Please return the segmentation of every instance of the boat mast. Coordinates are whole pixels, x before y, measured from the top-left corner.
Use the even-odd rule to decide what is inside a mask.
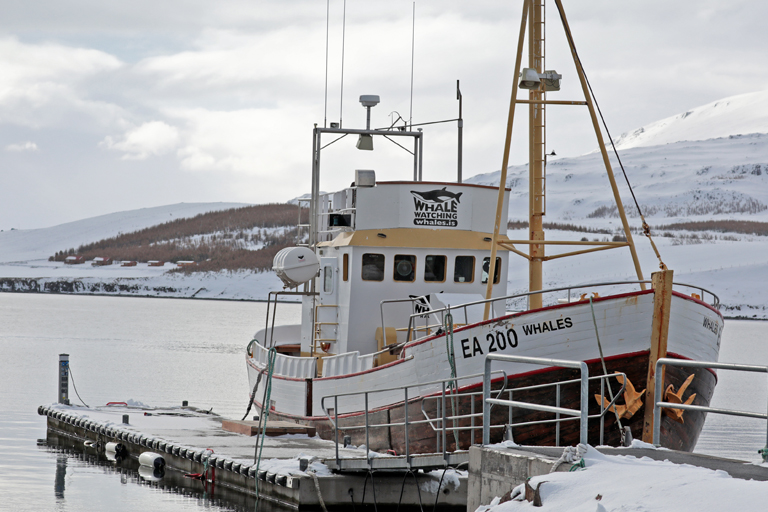
[[[492,243],[488,284],[486,290],[486,299],[490,300],[492,296],[492,278],[495,274],[496,253],[497,245],[527,259],[529,263],[529,293],[543,290],[543,262],[559,258],[622,247],[629,248],[641,289],[646,289],[642,272],[631,232],[605,146],[591,94],[565,15],[561,0],[554,0],[562,22],[585,100],[546,100],[547,86],[559,91],[560,74],[545,71],[545,0],[523,0],[523,10],[509,111],[499,187],[499,192]],[[612,192],[625,235],[625,241],[580,241],[544,240],[543,218],[546,213],[545,187],[546,177],[546,140],[545,121],[547,104],[554,105],[587,106]],[[499,241],[499,232],[506,223],[506,212],[502,211],[515,108],[517,102],[529,105],[529,237],[524,240]],[[528,33],[529,69],[524,70],[526,77],[519,87],[529,89],[528,100],[517,99],[519,73],[526,28]],[[573,250],[547,256],[544,249],[546,245],[575,246]],[[543,302],[541,294],[529,295],[529,309],[542,308]],[[530,250],[526,253],[516,248],[515,244],[528,245]],[[485,306],[484,318],[488,320],[490,313],[490,301]]]
[[[545,105],[546,93],[543,87],[529,89],[529,236],[530,243],[529,250],[529,291],[543,290],[543,275],[542,266],[545,255],[545,245],[532,243],[544,240],[543,219],[545,212],[545,170],[546,163],[545,148],[546,144],[545,127]],[[529,66],[540,74],[544,72],[545,32],[545,7],[544,0],[534,0],[529,11]],[[529,309],[542,308],[542,295],[529,295]]]

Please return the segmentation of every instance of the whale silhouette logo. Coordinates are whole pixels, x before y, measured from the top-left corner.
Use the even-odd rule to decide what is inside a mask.
[[[460,203],[460,197],[463,192],[456,193],[448,191],[447,191],[445,186],[441,189],[421,192],[412,190],[411,193],[414,197],[422,201],[435,204],[443,203],[450,200],[454,200],[458,203]]]

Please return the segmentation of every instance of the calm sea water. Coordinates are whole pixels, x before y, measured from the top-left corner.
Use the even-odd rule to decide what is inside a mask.
[[[36,406],[56,402],[58,353],[69,353],[72,373],[79,395],[88,405],[102,405],[110,401],[136,400],[152,406],[180,405],[182,401],[239,420],[247,407],[248,389],[243,353],[248,340],[265,322],[264,303],[0,293],[0,510],[131,511],[144,508],[158,511],[205,510],[232,510],[238,503],[210,499],[201,493],[180,487],[173,481],[160,486],[144,483],[132,469],[120,470],[72,450],[46,445],[45,419],[37,415]],[[710,414],[696,451],[757,462],[757,450],[765,446],[766,422]],[[726,321],[720,361],[768,364],[768,322]],[[768,401],[765,375],[752,374],[742,375],[721,371],[713,406],[765,412]],[[297,305],[280,305],[277,324],[296,322],[300,310]],[[70,399],[77,404],[79,399],[70,385]]]

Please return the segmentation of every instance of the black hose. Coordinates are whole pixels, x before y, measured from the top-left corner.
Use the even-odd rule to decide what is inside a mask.
[[[257,389],[263,374],[264,370],[261,370],[258,375],[256,383],[253,388],[248,405],[246,412],[241,421],[245,421],[247,417],[251,410]]]
[[[78,392],[76,388],[74,379],[71,367],[71,364],[68,368],[68,372],[70,379],[72,382],[73,388],[77,396],[86,408],[90,407],[83,401]]]

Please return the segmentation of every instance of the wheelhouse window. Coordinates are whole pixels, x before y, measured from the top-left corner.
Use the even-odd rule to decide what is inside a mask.
[[[413,255],[395,255],[394,262],[394,268],[393,277],[395,281],[408,282],[414,281],[415,277],[415,271],[416,257]]]
[[[445,282],[446,266],[446,256],[438,255],[427,255],[424,261],[424,282]]]
[[[333,268],[330,266],[325,266],[323,269],[323,293],[331,293],[333,290]]]
[[[349,271],[349,254],[344,253],[346,254],[343,254],[342,277],[343,281],[348,281]]]
[[[474,279],[475,256],[456,256],[454,268],[454,282],[459,283],[471,283]]]
[[[384,277],[385,256],[381,254],[375,254],[367,253],[362,255],[362,279],[369,281],[383,281]]]
[[[482,275],[482,284],[486,284],[488,281],[488,276],[490,269],[490,257],[483,258]],[[497,256],[496,260],[496,264],[495,273],[494,277],[493,284],[497,284],[500,282],[501,268],[501,258]]]

